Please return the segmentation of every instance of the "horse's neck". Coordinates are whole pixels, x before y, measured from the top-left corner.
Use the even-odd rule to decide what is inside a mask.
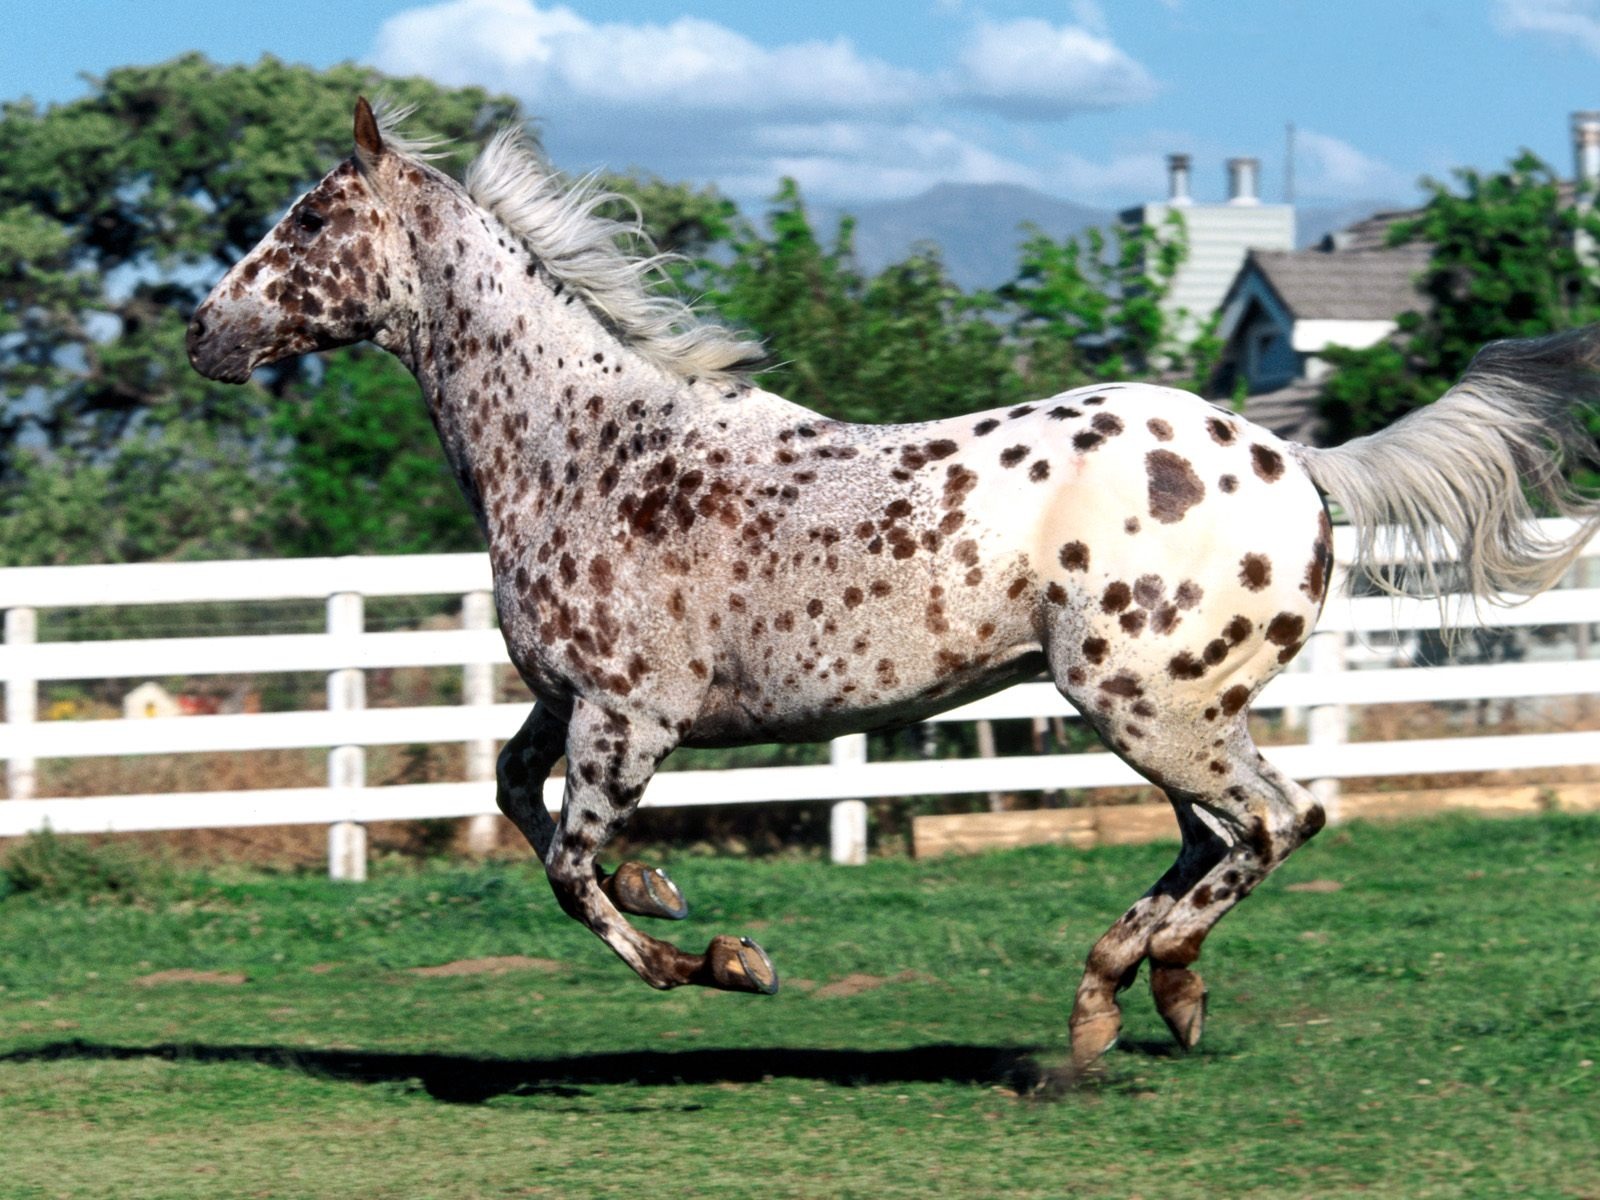
[[[617,338],[568,287],[534,263],[528,251],[496,221],[459,199],[454,221],[446,220],[436,237],[418,241],[420,295],[409,334],[390,345],[419,379],[452,469],[491,540],[541,492],[554,492],[578,464],[597,473],[605,468],[594,458],[601,442],[634,435],[647,424],[657,431],[667,427],[714,441],[743,439],[815,415],[770,394],[693,383],[652,364]]]
[[[418,241],[419,295],[410,330],[392,346],[419,381],[447,456],[470,502],[483,513],[488,474],[512,471],[523,461],[558,462],[569,425],[597,391],[624,401],[660,404],[685,385],[646,364],[617,340],[573,293],[538,266],[518,240],[459,198],[453,211],[440,204],[442,222],[436,236]]]

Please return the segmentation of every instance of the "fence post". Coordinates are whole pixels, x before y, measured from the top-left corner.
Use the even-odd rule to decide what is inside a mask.
[[[494,664],[486,662],[464,664],[462,704],[470,706],[488,706],[494,703]],[[496,742],[492,737],[470,741],[466,747],[466,780],[473,782],[494,781],[496,774]],[[474,591],[463,596],[461,621],[463,629],[486,630],[494,628],[494,607],[492,595],[487,591]],[[470,852],[479,856],[489,854],[496,846],[499,819],[494,814],[481,814],[470,818],[467,833],[467,844]]]
[[[1282,726],[1286,731],[1297,732],[1306,727],[1307,711],[1304,706],[1286,706],[1281,713]],[[1286,673],[1304,673],[1315,669],[1309,653],[1296,656],[1287,667]]]
[[[31,678],[12,676],[5,681],[6,720],[19,734],[25,732],[18,727],[34,723],[37,715],[37,683]],[[37,614],[35,609],[27,607],[6,609],[4,621],[4,638],[8,645],[33,644],[37,637]],[[8,794],[11,799],[29,799],[34,797],[36,789],[36,764],[32,757],[12,757],[7,765]]]
[[[1348,739],[1348,710],[1345,705],[1324,703],[1310,706],[1307,719],[1308,745],[1330,747],[1345,743]],[[1346,669],[1346,636],[1342,631],[1313,633],[1308,650],[1309,669],[1312,674],[1326,678],[1340,674]],[[1310,781],[1309,789],[1322,806],[1329,823],[1336,823],[1339,819],[1340,784],[1338,778],[1318,778]]]
[[[367,878],[367,835],[365,827],[357,822],[341,821],[330,826],[328,843],[329,877],[334,880],[361,882]],[[327,683],[327,703],[330,712],[358,711],[365,708],[365,675],[359,667],[330,671]],[[365,750],[360,745],[340,745],[330,749],[328,759],[328,780],[331,789],[351,789],[365,787]],[[334,636],[359,636],[364,630],[364,600],[359,593],[344,592],[331,595],[327,604],[327,630]]]
[[[834,802],[830,812],[830,848],[832,862],[843,865],[864,865],[867,860],[867,806],[861,799]],[[843,768],[867,763],[867,739],[865,734],[854,734],[832,740],[829,744],[830,762],[834,767]]]

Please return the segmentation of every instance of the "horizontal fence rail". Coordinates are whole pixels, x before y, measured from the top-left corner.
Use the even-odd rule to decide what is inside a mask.
[[[309,823],[330,826],[330,861],[339,876],[359,879],[364,869],[364,825],[372,821],[487,816],[494,812],[493,745],[511,736],[525,719],[529,704],[492,703],[492,669],[506,664],[503,642],[492,625],[491,576],[485,555],[456,555],[0,569],[0,603],[7,632],[0,659],[7,704],[0,742],[13,798],[0,803],[0,838],[47,828],[64,833],[123,832]],[[1414,667],[1382,664],[1402,658],[1395,635],[1439,628],[1442,607],[1434,602],[1334,595],[1300,661],[1266,688],[1254,708],[1287,710],[1303,716],[1308,741],[1266,749],[1273,762],[1335,805],[1339,780],[1360,777],[1600,765],[1600,731],[1348,743],[1346,709],[1351,705],[1577,696],[1600,692],[1600,673],[1587,657],[1589,627],[1600,620],[1600,588],[1571,585],[1513,607],[1453,605],[1487,628],[1576,627],[1572,660]],[[859,861],[865,847],[865,798],[1122,787],[1143,781],[1109,752],[901,762],[867,762],[864,737],[835,741],[828,765],[662,772],[651,784],[643,803],[659,807],[834,800],[835,856]],[[35,798],[36,760],[309,748],[329,753],[329,786],[70,798]],[[84,720],[38,720],[38,685],[55,681],[254,675],[295,672],[327,675],[329,707],[314,711]],[[281,601],[326,601],[327,632],[53,642],[36,641],[38,609]],[[467,743],[469,778],[454,782],[366,787],[363,756],[366,746]],[[463,669],[461,704],[383,708],[365,707],[365,671],[407,667]],[[361,615],[365,597],[460,596],[467,628],[365,632]],[[938,723],[1077,717],[1052,684],[1031,682],[933,717]],[[1334,545],[1341,575],[1352,545],[1348,529],[1338,529]],[[555,778],[546,787],[546,802],[559,808],[562,783]],[[1580,560],[1577,583],[1600,551],[1593,543]],[[1549,534],[1571,526],[1546,521]]]

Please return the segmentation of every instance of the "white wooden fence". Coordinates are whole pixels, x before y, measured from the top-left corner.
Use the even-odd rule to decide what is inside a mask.
[[[494,812],[494,743],[515,733],[529,705],[493,703],[492,668],[506,659],[493,623],[488,562],[482,554],[393,557],[0,569],[6,721],[0,727],[0,756],[7,760],[11,799],[0,803],[0,838],[48,828],[61,833],[169,830],[305,823],[330,825],[330,872],[337,878],[364,878],[366,821],[486,816]],[[1600,588],[1568,586],[1512,608],[1486,608],[1478,615],[1487,626],[1579,626],[1579,656],[1563,661],[1372,669],[1368,637],[1438,626],[1436,604],[1334,596],[1296,669],[1274,679],[1254,707],[1304,712],[1307,741],[1269,750],[1276,765],[1313,785],[1336,816],[1338,781],[1342,778],[1600,764],[1600,730],[1348,744],[1346,705],[1579,695],[1600,691],[1600,670],[1585,658],[1589,625],[1600,620]],[[835,861],[863,862],[867,840],[864,798],[1121,786],[1141,782],[1120,760],[1105,752],[909,762],[868,762],[864,736],[836,740],[827,765],[661,773],[643,803],[670,806],[811,800],[834,800],[833,849]],[[327,672],[327,710],[119,720],[38,720],[37,684],[54,680],[168,677],[293,671]],[[63,798],[35,797],[37,759],[324,747],[329,751],[327,787]],[[327,632],[42,643],[35,640],[39,608],[309,599],[327,601]],[[469,745],[466,781],[365,787],[365,746],[454,742]],[[464,667],[462,705],[371,709],[365,707],[364,672],[375,667]],[[442,594],[463,596],[464,629],[364,632],[363,598]],[[944,722],[1076,715],[1050,684],[1025,684],[934,718]],[[1336,530],[1336,556],[1345,563],[1351,543]],[[559,809],[560,779],[546,788],[547,803]],[[1598,538],[1583,561],[1600,555]]]

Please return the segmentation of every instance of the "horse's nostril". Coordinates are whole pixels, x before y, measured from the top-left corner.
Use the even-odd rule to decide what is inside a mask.
[[[203,317],[196,315],[192,321],[191,326],[191,334],[194,339],[199,339],[204,337],[206,333],[206,324]]]

